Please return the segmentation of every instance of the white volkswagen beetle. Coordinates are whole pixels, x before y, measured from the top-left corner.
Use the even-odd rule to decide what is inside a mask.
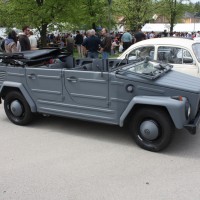
[[[172,68],[175,70],[195,76],[200,76],[200,41],[190,40],[192,39],[180,38],[171,37],[167,38],[156,38],[144,40],[135,44],[131,46],[117,58],[122,59],[128,58],[130,60],[134,60],[140,58],[150,57],[153,60],[157,60],[163,62],[171,63],[174,67]]]

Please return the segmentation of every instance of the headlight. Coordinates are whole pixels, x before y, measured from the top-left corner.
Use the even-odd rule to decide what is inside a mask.
[[[189,117],[191,113],[191,109],[190,105],[188,101],[186,101],[185,107],[185,111],[186,119],[189,119]]]

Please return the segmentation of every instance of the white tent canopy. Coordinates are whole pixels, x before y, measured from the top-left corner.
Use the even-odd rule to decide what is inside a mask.
[[[188,24],[184,23],[179,23],[174,26],[173,31],[180,32],[195,32],[200,31],[200,23],[189,23],[191,24],[187,23]],[[150,31],[159,32],[164,32],[162,31],[167,30],[168,33],[170,29],[170,24],[152,23],[147,23],[149,24],[145,24],[142,29],[143,32],[152,32]]]

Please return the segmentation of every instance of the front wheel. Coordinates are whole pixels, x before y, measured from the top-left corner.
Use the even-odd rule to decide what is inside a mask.
[[[31,111],[30,107],[26,100],[20,92],[16,91],[11,91],[13,92],[9,92],[5,97],[4,102],[4,109],[6,114],[10,121],[11,121],[15,124],[20,125],[25,125],[31,122],[32,120],[33,115]]]
[[[136,112],[132,118],[130,124],[130,129],[134,139],[138,145],[144,149],[151,151],[157,152],[161,150],[162,150],[168,146],[172,138],[174,131],[174,125],[171,120],[167,112],[160,108],[150,108],[146,107],[136,111]]]

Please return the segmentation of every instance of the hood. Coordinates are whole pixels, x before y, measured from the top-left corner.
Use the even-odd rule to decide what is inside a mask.
[[[164,75],[164,76],[157,78],[159,79],[154,80],[154,83],[157,85],[171,88],[178,89],[186,91],[188,91],[196,93],[200,93],[200,78],[189,75],[179,72],[173,70],[165,74]]]
[[[6,38],[5,41],[5,45],[7,45],[14,42],[14,40],[12,39]]]
[[[122,76],[119,75],[120,77],[131,79],[138,82],[140,84],[138,85],[142,85],[140,83],[148,84],[149,85],[153,85],[165,88],[170,88],[172,89],[186,91],[186,92],[199,93],[200,95],[200,78],[189,75],[184,73],[178,72],[174,70],[171,70],[157,78],[152,80],[144,77],[142,77],[139,75],[134,74],[126,72],[124,74],[122,71]]]

